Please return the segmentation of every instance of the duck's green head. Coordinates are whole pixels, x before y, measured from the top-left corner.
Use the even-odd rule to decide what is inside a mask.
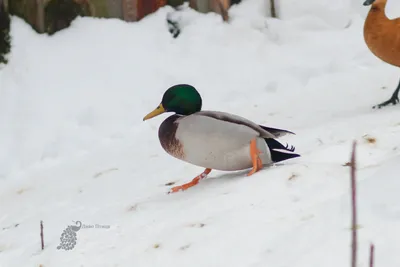
[[[192,114],[201,110],[202,104],[202,100],[200,95],[196,89],[192,86],[187,84],[180,84],[170,87],[164,94],[162,100],[159,106],[147,115],[145,116],[143,120],[147,120],[154,117],[159,115],[165,112],[174,112],[180,115],[188,115]]]

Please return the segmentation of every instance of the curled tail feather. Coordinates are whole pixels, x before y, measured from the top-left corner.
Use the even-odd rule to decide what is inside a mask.
[[[265,140],[270,150],[272,162],[276,162],[274,163],[286,160],[293,158],[300,157],[300,155],[296,153],[292,153],[296,150],[294,146],[290,146],[290,148],[288,144],[286,144],[286,147],[276,140],[272,138],[267,138],[263,139]]]

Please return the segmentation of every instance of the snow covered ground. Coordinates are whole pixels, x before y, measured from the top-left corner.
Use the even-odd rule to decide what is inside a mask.
[[[400,77],[400,70],[382,62],[373,56],[363,41],[362,30],[367,8],[362,6],[362,1],[307,1],[281,0],[278,9],[284,20],[267,19],[260,0],[248,0],[230,9],[232,22],[225,25],[217,14],[202,15],[189,10],[178,14],[184,26],[181,36],[174,40],[166,29],[165,16],[171,9],[167,7],[135,24],[114,20],[79,18],[70,28],[51,37],[37,35],[19,18],[12,19],[13,49],[9,64],[0,70],[0,267],[44,266],[125,266],[154,267],[160,266],[299,267],[350,266],[350,191],[349,168],[343,165],[349,161],[352,140],[358,140],[359,266],[368,266],[368,252],[371,241],[376,245],[376,267],[398,267],[400,243],[400,106],[373,111],[372,106],[389,98]],[[175,159],[163,152],[158,140],[158,127],[166,115],[144,122],[141,118],[158,105],[165,90],[175,83],[189,83],[197,87],[203,98],[203,108],[234,113],[265,125],[294,131],[296,135],[283,137],[281,141],[293,145],[302,156],[246,177],[244,172],[212,172],[207,180],[185,192],[167,195],[170,186],[188,182],[203,170]],[[110,228],[81,228],[77,233],[76,245],[71,251],[57,250],[63,229],[79,220],[86,225],[102,225]],[[392,17],[400,16],[400,5],[391,0],[387,12]],[[45,250],[40,249],[39,224],[43,219]]]

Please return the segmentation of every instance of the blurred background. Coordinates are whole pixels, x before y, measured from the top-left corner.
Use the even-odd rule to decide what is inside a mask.
[[[187,2],[191,8],[203,13],[214,12],[225,15],[227,10],[230,6],[241,2],[241,0],[191,0],[187,1],[181,0],[3,0],[7,11],[7,8],[11,15],[15,15],[22,18],[34,28],[37,32],[42,33],[46,32],[52,34],[69,26],[72,20],[79,16],[87,16],[103,18],[117,18],[126,21],[138,21],[162,7],[168,5],[175,8]]]

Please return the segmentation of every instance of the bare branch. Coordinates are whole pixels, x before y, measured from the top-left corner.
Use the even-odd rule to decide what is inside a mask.
[[[369,267],[374,267],[374,244],[371,244],[370,247],[370,254],[369,263]]]
[[[40,221],[40,231],[41,243],[41,247],[43,251],[44,248],[44,243],[43,228],[43,223],[44,222]]]
[[[356,192],[356,141],[354,141],[353,144],[351,158],[350,164],[351,170],[351,184],[352,206],[352,248],[351,263],[351,267],[356,267],[357,263],[357,213]]]

